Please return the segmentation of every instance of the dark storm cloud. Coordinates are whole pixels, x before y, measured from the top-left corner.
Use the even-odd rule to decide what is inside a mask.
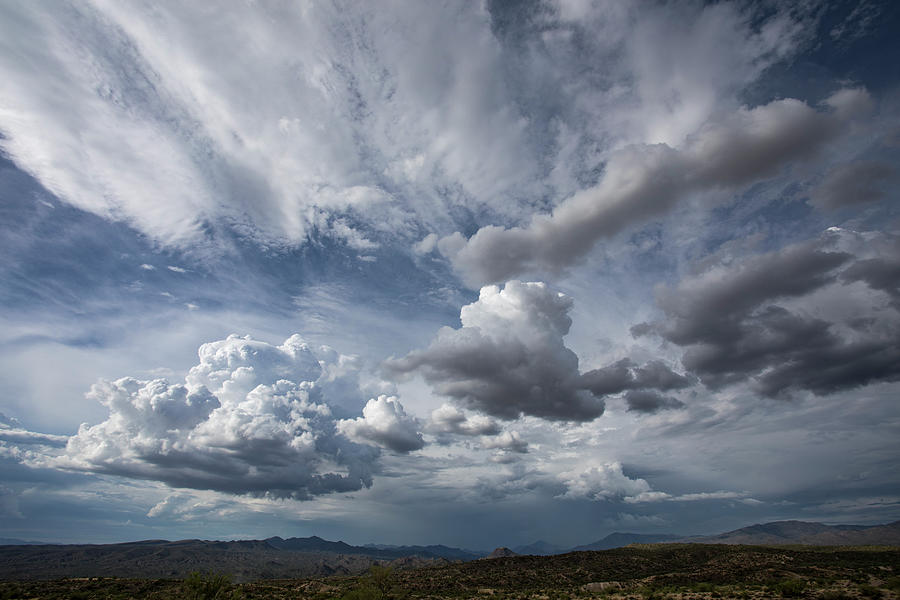
[[[659,292],[658,302],[668,318],[662,323],[640,325],[632,329],[636,336],[651,331],[684,348],[682,363],[689,372],[698,375],[705,385],[715,388],[749,379],[766,396],[777,397],[798,389],[822,395],[879,381],[895,381],[900,375],[900,314],[897,309],[898,254],[896,240],[884,235],[877,241],[858,239],[852,252],[834,251],[828,246],[847,246],[851,235],[832,229],[820,239],[752,257],[729,267],[714,267]]]
[[[766,254],[745,260],[739,267],[728,271],[714,270],[682,282],[675,290],[664,289],[659,293],[658,304],[671,318],[666,324],[666,338],[680,345],[684,345],[713,340],[725,342],[739,333],[742,320],[763,302],[771,299],[802,296],[834,280],[834,270],[851,259],[847,253],[823,251],[814,243],[793,246],[783,251]]]
[[[584,388],[578,369],[578,357],[562,342],[572,323],[568,313],[572,305],[571,299],[548,288],[545,284],[509,281],[503,290],[496,286],[483,287],[478,301],[461,309],[461,329],[442,328],[428,348],[411,352],[404,357],[385,361],[387,371],[400,375],[419,371],[438,393],[456,399],[472,409],[503,419],[514,419],[524,414],[555,420],[589,421],[604,413],[604,403]]]
[[[527,226],[511,228],[492,226],[483,227],[467,240],[458,234],[445,238],[439,246],[470,285],[499,281],[532,269],[556,272],[569,266],[586,254],[600,239],[610,237],[628,227],[665,214],[687,194],[743,185],[775,174],[789,162],[811,156],[838,134],[847,121],[868,109],[871,102],[867,93],[859,89],[843,89],[826,100],[829,111],[821,112],[795,99],[779,100],[750,109],[743,108],[722,121],[705,125],[680,150],[664,144],[630,146],[611,156],[599,185],[566,199],[549,214],[535,215]]]
[[[690,386],[694,381],[692,377],[679,374],[673,371],[661,361],[651,361],[642,366],[638,366],[630,359],[626,358],[605,367],[586,372],[582,377],[582,382],[584,386],[598,396],[615,394],[628,390],[636,390],[648,388],[663,390],[683,389]]]
[[[897,247],[895,256],[890,258],[872,258],[857,261],[841,274],[841,279],[845,281],[863,281],[872,289],[882,291],[890,295],[895,305],[900,309],[900,248]]]
[[[633,390],[625,393],[624,397],[629,411],[643,413],[655,413],[661,410],[668,409],[684,408],[684,403],[674,398],[666,396],[654,391],[648,390]]]
[[[853,205],[876,201],[882,199],[887,191],[887,186],[896,175],[896,170],[892,165],[877,161],[860,161],[839,166],[829,173],[823,181],[810,192],[810,200],[812,204],[821,208],[831,210]]]
[[[589,421],[601,415],[606,407],[602,397],[636,389],[678,389],[690,386],[692,379],[674,372],[658,360],[639,367],[629,359],[582,374],[578,371],[578,356],[565,346],[563,339],[572,324],[568,314],[572,306],[571,299],[548,288],[545,284],[510,281],[502,290],[497,286],[483,287],[478,302],[465,306],[461,311],[462,328],[442,328],[429,347],[385,362],[385,368],[396,376],[420,372],[437,393],[453,398],[470,408],[503,419],[512,419],[527,415],[562,421]]]

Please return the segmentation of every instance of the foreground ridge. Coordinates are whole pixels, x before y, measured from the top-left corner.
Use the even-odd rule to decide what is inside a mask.
[[[233,584],[225,577],[217,579],[227,583],[231,597],[250,599],[310,599],[341,598],[352,600],[486,598],[545,600],[552,598],[668,599],[805,597],[838,600],[848,598],[897,598],[900,591],[900,548],[761,547],[757,546],[680,544],[637,545],[613,550],[581,552],[552,556],[512,556],[404,570],[380,568],[364,576],[300,579]],[[180,598],[197,579],[198,575],[185,582],[176,580],[92,579],[0,583],[0,597],[39,597],[49,599],[76,597],[102,597]]]

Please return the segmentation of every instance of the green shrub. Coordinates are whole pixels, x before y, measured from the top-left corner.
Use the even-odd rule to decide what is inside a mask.
[[[896,592],[900,592],[900,576],[889,577],[885,582],[884,587],[888,589]]]
[[[341,596],[341,600],[381,600],[382,598],[380,591],[373,587],[367,585],[363,585],[347,592]]]
[[[777,583],[774,587],[775,591],[779,593],[783,597],[789,597],[793,598],[802,596],[805,590],[806,586],[804,581],[797,579],[789,579]]]
[[[342,600],[391,600],[399,593],[395,588],[393,581],[393,568],[377,565],[372,565],[369,570],[367,575],[361,579],[360,585],[356,588],[346,593],[342,596]]]
[[[184,581],[182,585],[182,595],[187,600],[227,600],[238,599],[242,597],[240,590],[233,588],[230,575],[223,574],[192,572]]]

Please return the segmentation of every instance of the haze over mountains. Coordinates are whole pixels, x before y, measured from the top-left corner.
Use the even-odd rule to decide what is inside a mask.
[[[341,541],[333,542],[318,537],[290,538],[273,537],[263,540],[220,541],[192,540],[171,541],[150,540],[117,544],[91,545],[56,545],[0,544],[0,578],[33,579],[98,576],[143,577],[160,578],[185,576],[193,571],[222,571],[231,573],[240,580],[337,575],[363,572],[374,563],[390,564],[398,568],[410,568],[450,562],[521,555],[553,555],[571,552],[605,550],[637,543],[679,542],[713,544],[776,545],[794,544],[859,546],[880,545],[900,546],[900,521],[878,526],[832,525],[795,521],[783,521],[754,525],[713,536],[685,537],[663,534],[612,533],[597,541],[566,550],[544,541],[513,548],[499,547],[492,552],[454,548],[441,545],[417,546],[366,545],[354,546]]]

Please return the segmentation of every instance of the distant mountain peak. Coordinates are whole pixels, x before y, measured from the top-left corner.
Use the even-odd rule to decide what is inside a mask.
[[[544,540],[538,540],[533,543],[514,547],[513,551],[520,555],[549,555],[558,554],[566,551],[566,549],[557,545],[548,542]]]
[[[518,556],[520,555],[507,547],[498,547],[493,550],[489,556],[485,558],[491,559],[494,558],[511,557]]]
[[[572,551],[591,551],[611,549],[637,543],[644,544],[666,542],[673,542],[682,538],[679,536],[668,534],[643,534],[623,532],[614,532],[595,542],[573,548]]]

